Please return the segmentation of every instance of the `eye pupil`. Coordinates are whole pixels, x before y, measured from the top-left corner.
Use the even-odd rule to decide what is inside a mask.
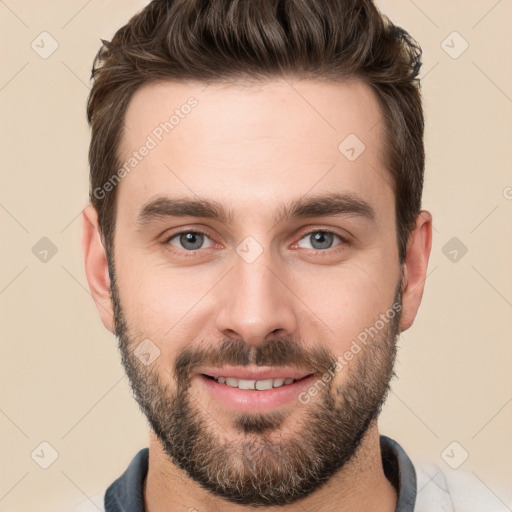
[[[191,250],[197,249],[201,247],[203,242],[203,236],[205,236],[200,233],[196,233],[191,232],[180,235],[180,242],[184,248]],[[191,246],[186,244],[191,244]]]
[[[333,233],[319,231],[312,234],[313,240],[312,246],[316,249],[323,249],[328,248],[332,245],[333,239]],[[319,244],[319,246],[314,244]]]

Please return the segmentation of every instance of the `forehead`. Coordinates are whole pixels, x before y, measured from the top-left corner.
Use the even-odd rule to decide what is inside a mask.
[[[211,197],[220,202],[234,205],[233,210],[256,214],[266,207],[270,215],[273,208],[281,208],[286,198],[296,199],[309,193],[334,192],[356,193],[374,203],[393,200],[391,179],[384,167],[383,123],[378,101],[370,88],[362,82],[354,80],[342,82],[296,81],[282,79],[257,83],[211,84],[184,82],[169,82],[146,85],[133,96],[125,116],[125,126],[119,151],[120,161],[126,172],[118,187],[118,211],[134,216],[149,199],[159,196],[192,196]]]

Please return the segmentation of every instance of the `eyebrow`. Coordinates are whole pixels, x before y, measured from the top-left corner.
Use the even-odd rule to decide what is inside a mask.
[[[314,196],[304,196],[287,204],[280,206],[273,218],[274,222],[278,224],[288,220],[327,216],[357,216],[372,222],[376,221],[376,212],[369,203],[354,193],[331,193]],[[142,207],[137,217],[137,224],[139,231],[154,221],[172,217],[193,217],[211,219],[226,224],[232,223],[234,218],[234,211],[227,208],[215,200],[200,198],[177,197],[173,198],[162,196],[150,201]]]

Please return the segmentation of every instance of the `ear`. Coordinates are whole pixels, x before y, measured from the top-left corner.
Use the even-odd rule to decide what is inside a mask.
[[[416,221],[416,225],[408,240],[406,260],[403,264],[402,307],[402,311],[400,323],[400,333],[411,327],[420,305],[423,293],[432,241],[432,215],[427,211],[422,210],[418,216]]]
[[[113,306],[110,291],[110,280],[105,249],[102,242],[101,238],[96,209],[89,203],[82,212],[82,248],[84,259],[86,276],[92,296],[104,325],[109,331],[114,332],[114,321]]]

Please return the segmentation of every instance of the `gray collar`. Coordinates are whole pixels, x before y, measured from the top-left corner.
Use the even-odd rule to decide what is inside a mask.
[[[397,491],[398,496],[397,505],[395,512],[413,512],[416,500],[417,488],[416,472],[412,462],[402,447],[395,441],[387,436],[381,435],[380,440],[383,467],[386,477],[394,486]]]

